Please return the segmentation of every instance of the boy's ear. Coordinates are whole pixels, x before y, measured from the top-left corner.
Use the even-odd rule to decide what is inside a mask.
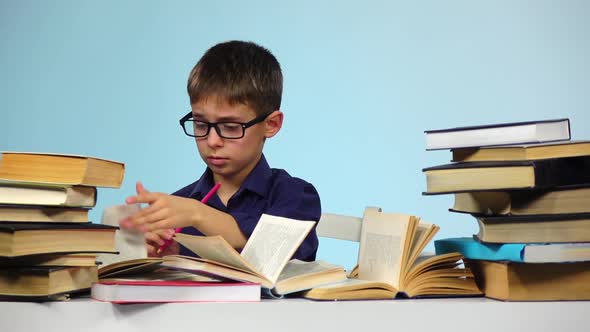
[[[270,138],[276,135],[280,130],[282,126],[284,115],[280,110],[277,110],[270,114],[265,121],[265,138]]]

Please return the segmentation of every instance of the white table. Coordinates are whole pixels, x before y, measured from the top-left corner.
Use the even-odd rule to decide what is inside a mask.
[[[82,299],[65,302],[32,303],[12,302],[0,302],[0,332],[60,331],[125,331],[215,331],[297,331],[302,332],[317,331],[320,327],[326,331],[353,330],[357,332],[378,331],[398,331],[411,330],[495,332],[516,331],[590,331],[590,302],[503,302],[482,298],[436,299],[376,301],[315,302],[302,299],[286,300],[265,300],[259,303],[196,303],[115,305]]]

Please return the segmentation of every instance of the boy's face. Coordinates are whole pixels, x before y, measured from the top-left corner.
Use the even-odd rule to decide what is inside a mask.
[[[275,136],[282,122],[282,114],[280,114],[280,121],[278,129],[269,131],[268,117],[265,121],[256,124],[246,129],[242,138],[236,139],[229,139],[220,137],[215,128],[211,127],[207,136],[195,139],[201,157],[216,177],[215,181],[242,182],[256,165],[261,155],[265,137]],[[249,106],[242,104],[229,104],[225,100],[212,96],[191,105],[194,119],[211,123],[222,122],[229,122],[246,123],[256,118],[256,113]]]

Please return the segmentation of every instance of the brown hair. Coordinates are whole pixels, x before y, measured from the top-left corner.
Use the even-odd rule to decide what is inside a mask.
[[[189,76],[187,87],[191,105],[209,97],[215,96],[231,104],[240,103],[248,105],[259,115],[266,114],[280,109],[282,93],[282,75],[279,63],[269,50],[252,42],[236,41],[229,41],[212,46],[201,58],[192,70]]]

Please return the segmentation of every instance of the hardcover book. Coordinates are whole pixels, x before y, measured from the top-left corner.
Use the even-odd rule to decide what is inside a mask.
[[[533,190],[472,192],[460,193],[454,194],[454,205],[451,211],[456,212],[487,215],[527,215],[550,214],[565,214],[590,213],[590,186],[570,186],[558,187],[548,190]]]
[[[524,145],[500,146],[495,146],[474,148],[452,149],[452,161],[457,162],[495,161],[526,160],[530,160],[584,156],[590,155],[590,141],[561,141],[554,142]]]
[[[0,180],[0,204],[15,205],[33,205],[52,206],[75,207],[81,207],[90,208],[95,206],[97,191],[95,187],[81,186],[64,186],[35,184],[35,183],[4,180]]]
[[[590,242],[590,213],[581,213],[581,214],[515,216],[476,216],[480,228],[478,234],[475,235],[480,241],[494,243],[536,243],[555,242],[559,243],[580,242]]]
[[[569,119],[556,119],[552,120],[507,123],[453,128],[438,130],[433,130],[425,131],[426,137],[426,150],[448,149],[489,146],[493,145],[526,144],[556,141],[569,140],[571,136]]]
[[[116,227],[90,223],[27,223],[23,222],[15,223],[8,223],[2,222],[0,225],[0,257],[12,257],[38,254],[59,253],[81,253],[104,252],[115,252],[115,247],[114,238]]]
[[[488,298],[510,301],[548,301],[571,300],[590,300],[590,262],[556,263],[544,263],[536,264],[528,263],[498,262],[478,260],[466,260],[466,265],[473,270],[478,285]]]
[[[0,299],[7,300],[22,300],[43,299],[48,300],[67,293],[79,292],[90,289],[92,283],[97,281],[97,270],[96,266],[77,267],[63,267],[37,266],[35,267],[3,267],[0,271]]]
[[[57,206],[35,206],[13,205],[0,205],[0,221],[11,222],[56,222],[87,223],[89,220],[89,209],[85,208],[55,207]]]
[[[438,194],[477,191],[527,189],[538,189],[553,188],[558,186],[590,184],[590,156],[580,157],[522,161],[490,162],[466,162],[442,165],[423,169],[427,179],[427,189],[425,194]]]
[[[87,156],[44,153],[12,152],[2,152],[0,163],[0,179],[16,181],[68,185],[78,185],[119,188],[122,183],[124,175],[124,164],[119,162]]]
[[[0,257],[0,267],[20,267],[43,266],[68,266],[72,267],[93,266],[97,266],[96,254],[79,253],[75,254],[53,254],[45,254],[16,257]]]
[[[508,261],[520,263],[555,263],[581,261],[590,261],[590,243],[587,242],[583,243],[483,243],[472,238],[463,237],[459,238],[448,238],[435,241],[436,254],[443,254],[455,252],[461,253],[465,259],[478,260],[501,261]]]

